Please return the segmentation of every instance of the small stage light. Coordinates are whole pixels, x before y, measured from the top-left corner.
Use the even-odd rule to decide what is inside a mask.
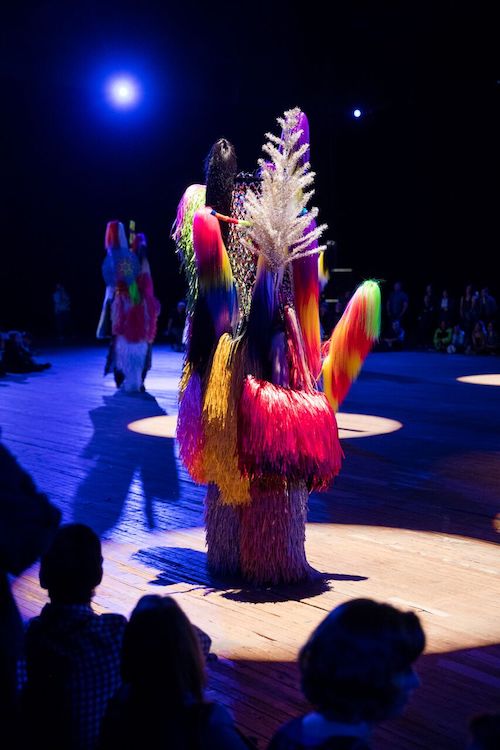
[[[110,78],[107,83],[106,89],[108,101],[116,108],[125,109],[134,107],[139,101],[141,93],[139,84],[133,77],[126,75],[121,75]]]
[[[177,415],[151,417],[137,420],[126,425],[130,431],[146,435],[165,438],[176,438]]]
[[[360,118],[362,113],[361,110],[356,108],[356,109],[353,110],[353,117],[357,119]]]
[[[467,376],[463,376],[456,378],[460,382],[488,386],[500,386],[500,373],[491,373],[489,374],[480,374]]]

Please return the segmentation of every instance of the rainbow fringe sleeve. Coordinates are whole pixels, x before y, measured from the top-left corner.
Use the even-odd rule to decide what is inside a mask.
[[[176,244],[176,248],[185,272],[188,288],[188,311],[192,310],[197,296],[198,286],[193,240],[193,219],[196,211],[204,206],[205,202],[206,189],[204,185],[194,184],[187,188],[178,205],[176,219],[172,228],[171,235]]]
[[[321,349],[319,307],[318,259],[316,255],[311,255],[296,260],[293,264],[293,274],[295,298],[295,305],[303,336],[306,356],[309,368],[316,381],[321,373]],[[306,231],[311,231],[316,228],[316,223],[313,218]],[[318,241],[314,240],[308,249],[318,248]]]
[[[369,280],[364,282],[356,291],[332,334],[328,347],[328,353],[323,363],[322,371],[324,391],[335,413],[347,394],[352,383],[356,378],[366,357],[380,333],[381,299],[379,286],[377,282]]]
[[[231,324],[235,306],[235,290],[232,272],[228,255],[222,238],[219,221],[211,213],[211,208],[205,207],[196,211],[193,221],[193,243],[198,279],[198,291],[206,300],[214,324],[216,340],[224,333],[231,331]]]

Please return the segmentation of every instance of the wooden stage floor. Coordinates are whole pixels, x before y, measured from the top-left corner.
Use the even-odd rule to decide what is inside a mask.
[[[161,431],[172,434],[181,357],[158,345],[147,383],[149,394],[131,396],[115,392],[111,378],[102,379],[105,351],[99,346],[59,348],[42,354],[54,364],[48,372],[0,379],[0,409],[1,439],[62,511],[65,519],[90,523],[104,538],[105,577],[94,602],[98,610],[129,613],[144,592],[174,595],[191,619],[210,634],[220,661],[210,666],[209,692],[229,707],[243,730],[258,738],[260,749],[280,724],[305,709],[294,663],[300,645],[329,610],[349,598],[373,597],[419,613],[429,641],[418,668],[422,682],[404,717],[381,726],[375,735],[374,750],[415,748],[454,749],[464,747],[469,717],[484,710],[500,710],[500,515],[500,387],[457,382],[457,376],[500,372],[500,359],[404,352],[371,354],[340,415],[346,457],[342,473],[331,492],[311,496],[307,540],[308,559],[325,574],[324,584],[310,588],[254,590],[212,580],[206,571],[202,513],[204,488],[195,486],[179,463],[174,438],[149,434],[159,425]],[[14,589],[24,617],[36,615],[46,599],[38,586],[36,566],[15,582]],[[128,429],[129,423],[161,417],[138,426],[139,432]]]

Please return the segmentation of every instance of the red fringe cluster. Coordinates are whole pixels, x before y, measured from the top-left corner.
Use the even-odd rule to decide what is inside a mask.
[[[311,489],[321,489],[327,487],[339,472],[343,455],[340,445],[335,416],[324,393],[297,391],[277,386],[247,375],[239,403],[238,440],[239,468],[242,474],[253,479],[270,475],[305,480]]]
[[[112,329],[114,335],[122,335],[130,343],[136,343],[142,341],[153,342],[156,335],[157,321],[160,310],[160,304],[154,295],[153,286],[150,274],[141,272],[137,278],[137,284],[142,300],[137,304],[133,304],[126,289],[118,288],[113,301],[112,310]]]

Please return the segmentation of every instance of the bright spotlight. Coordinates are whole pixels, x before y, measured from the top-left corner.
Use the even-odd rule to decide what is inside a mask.
[[[360,118],[362,113],[360,109],[354,109],[352,115],[353,113],[353,117],[357,119]]]
[[[115,107],[123,109],[132,108],[138,103],[141,93],[139,85],[133,77],[125,75],[121,75],[109,78],[106,88],[108,101]]]

